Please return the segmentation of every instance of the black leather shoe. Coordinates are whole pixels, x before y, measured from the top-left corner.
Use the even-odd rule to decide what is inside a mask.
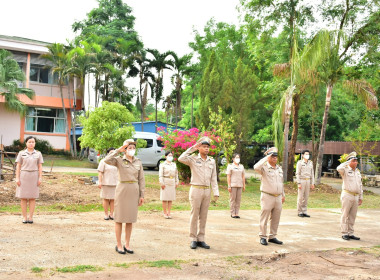
[[[344,235],[343,234],[342,239],[346,240],[350,240],[350,239],[349,235]]]
[[[349,236],[350,239],[356,240],[360,240],[360,237],[357,237],[353,235]]]
[[[190,248],[192,249],[196,249],[197,247],[197,242],[196,241],[192,241],[190,244]]]
[[[300,217],[305,217],[303,213],[297,215]]]
[[[240,219],[240,216],[235,216],[235,218]]]
[[[283,243],[283,242],[278,240],[277,238],[272,238],[274,239],[268,239],[268,242],[275,243],[275,244],[282,245]]]
[[[133,252],[135,251],[126,249],[125,245],[123,248],[124,248],[124,252],[131,254],[135,253]]]
[[[306,214],[303,214],[304,217],[306,217],[310,218],[310,215]]]
[[[33,224],[33,220],[29,220],[27,221],[29,224]]]
[[[205,249],[210,249],[210,246],[208,245],[203,241],[199,242],[198,240],[197,245],[197,246]]]
[[[115,249],[117,253],[121,254],[125,254],[127,253],[123,250],[119,250],[117,246],[115,246]]]
[[[266,245],[264,246],[268,245],[267,240],[265,238],[261,238],[260,240],[260,244],[262,245]]]

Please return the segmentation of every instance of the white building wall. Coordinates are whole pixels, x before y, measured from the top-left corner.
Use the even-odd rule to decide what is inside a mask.
[[[46,140],[51,144],[54,149],[58,149],[61,150],[66,148],[66,137],[64,136],[55,136],[31,134],[25,133],[24,139],[25,138],[27,138],[29,136],[33,136],[40,140]]]
[[[12,144],[14,139],[15,140],[20,138],[20,128],[21,118],[19,114],[15,112],[11,112],[5,109],[4,103],[0,103],[0,140],[2,135],[2,144],[6,146],[8,146]]]

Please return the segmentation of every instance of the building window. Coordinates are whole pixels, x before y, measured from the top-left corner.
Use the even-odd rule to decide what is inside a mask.
[[[58,84],[58,76],[56,72],[53,76],[52,72],[51,74],[51,69],[44,66],[35,64],[31,64],[30,69],[30,81],[38,82],[39,83],[54,84]]]
[[[28,107],[28,113],[26,117],[26,131],[44,132],[49,133],[65,133],[65,121],[64,114],[62,109],[38,108]]]

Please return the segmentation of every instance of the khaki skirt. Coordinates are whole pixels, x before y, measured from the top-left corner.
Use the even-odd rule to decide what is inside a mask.
[[[119,182],[117,186],[115,191],[114,218],[115,222],[120,223],[135,223],[137,220],[138,207],[139,197],[139,186],[137,182],[133,183],[125,183]]]
[[[115,199],[115,192],[116,186],[108,185],[102,185],[100,195],[101,198],[106,199]]]
[[[160,200],[163,201],[173,201],[176,199],[176,195],[175,180],[174,178],[170,179],[171,178],[164,178],[165,189],[160,188]]]
[[[20,173],[20,179],[21,185],[16,187],[16,196],[17,198],[28,199],[34,199],[39,198],[39,187],[37,186],[38,182],[38,171],[25,171],[21,170]]]

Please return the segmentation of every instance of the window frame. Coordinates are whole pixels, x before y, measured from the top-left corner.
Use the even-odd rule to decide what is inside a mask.
[[[59,111],[63,111],[63,109],[53,108],[32,107],[28,107],[28,109],[27,113],[25,117],[25,127],[24,131],[27,132],[43,133],[52,134],[66,134],[66,122],[67,120],[63,117],[59,117]],[[38,120],[39,118],[48,119],[52,119],[53,121],[53,130],[52,132],[40,131],[37,130],[38,126]],[[55,110],[55,117],[47,116],[39,116],[38,114],[38,110]],[[57,132],[56,130],[56,126],[57,120],[63,120],[64,122],[63,126],[65,131],[61,132]],[[28,118],[30,118],[34,119],[34,130],[28,130],[28,126],[27,124]],[[29,109],[33,109],[35,114],[31,115]]]

